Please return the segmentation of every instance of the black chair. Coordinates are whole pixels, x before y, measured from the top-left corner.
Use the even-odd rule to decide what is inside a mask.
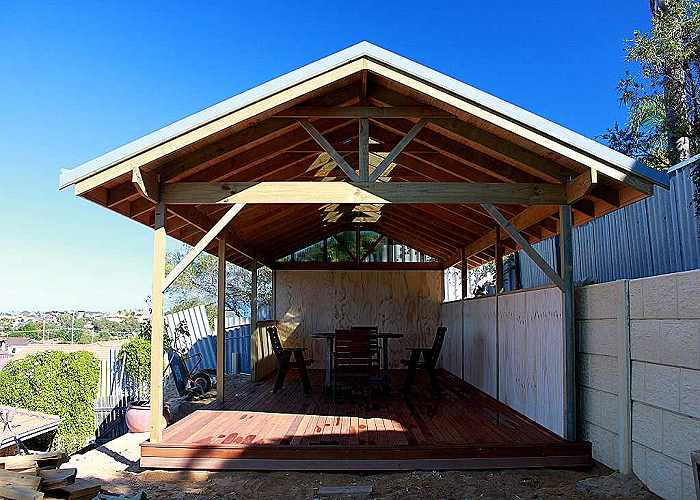
[[[439,397],[440,393],[440,388],[435,369],[442,347],[447,330],[446,326],[440,326],[437,330],[432,347],[428,348],[419,347],[409,349],[411,353],[409,360],[400,360],[403,365],[408,367],[408,372],[404,386],[404,392],[406,395],[410,394],[411,389],[415,382],[417,369],[425,369],[429,374],[432,392],[435,397]]]
[[[283,347],[279,337],[277,327],[271,325],[267,330],[272,349],[277,359],[277,373],[273,389],[274,394],[283,386],[286,375],[290,368],[295,368],[299,370],[305,394],[310,394],[311,390],[311,386],[307,370],[307,366],[313,363],[313,359],[304,359],[304,348],[298,347],[287,348]],[[293,354],[295,360],[291,360]]]
[[[352,388],[359,387],[371,396],[370,384],[372,376],[377,374],[378,368],[374,360],[375,356],[371,347],[373,339],[368,335],[350,330],[336,330],[334,340],[333,363],[333,400],[336,400],[337,388],[340,382],[344,383]]]

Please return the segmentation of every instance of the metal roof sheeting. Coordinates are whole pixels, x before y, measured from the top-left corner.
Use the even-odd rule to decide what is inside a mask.
[[[15,445],[14,435],[22,441],[56,430],[61,420],[59,416],[47,414],[9,406],[0,406],[0,410],[10,422],[12,430],[5,427],[0,428],[0,450]]]

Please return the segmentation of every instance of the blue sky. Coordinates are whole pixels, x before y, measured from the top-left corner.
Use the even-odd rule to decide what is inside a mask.
[[[593,138],[615,121],[624,119],[614,88],[624,69],[623,43],[635,29],[648,29],[648,1],[594,0],[583,2],[540,1],[444,2],[342,2],[336,7],[330,2],[50,2],[0,0],[0,222],[0,309],[109,309],[141,306],[150,289],[151,235],[148,229],[57,188],[59,169],[72,167],[185,116],[295,68],[365,39],[464,81]]]

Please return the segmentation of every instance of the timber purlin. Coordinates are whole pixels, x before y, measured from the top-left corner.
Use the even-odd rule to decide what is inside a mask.
[[[199,410],[167,428],[160,443],[142,443],[141,465],[145,467],[208,469],[293,470],[346,470],[465,469],[528,467],[584,467],[592,464],[590,443],[567,441],[448,373],[441,370],[439,374],[444,392],[441,401],[406,400],[398,395],[377,402],[368,410],[360,403],[332,403],[317,391],[310,397],[301,397],[300,381],[295,376],[278,394],[271,394],[272,381],[228,383],[225,410]],[[313,370],[314,387],[320,387],[322,373]],[[397,370],[391,373],[394,384],[399,382],[405,374]],[[418,380],[418,390],[429,390],[423,377]]]

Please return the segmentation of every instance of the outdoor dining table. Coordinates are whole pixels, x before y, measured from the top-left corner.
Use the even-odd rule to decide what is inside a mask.
[[[311,337],[317,339],[326,339],[326,344],[325,369],[324,388],[329,388],[332,384],[331,374],[333,366],[333,356],[335,332],[314,332]],[[382,340],[382,369],[387,375],[389,368],[389,353],[388,351],[389,339],[396,339],[403,338],[405,334],[397,333],[384,333],[380,332],[376,334],[369,334],[368,337]]]

